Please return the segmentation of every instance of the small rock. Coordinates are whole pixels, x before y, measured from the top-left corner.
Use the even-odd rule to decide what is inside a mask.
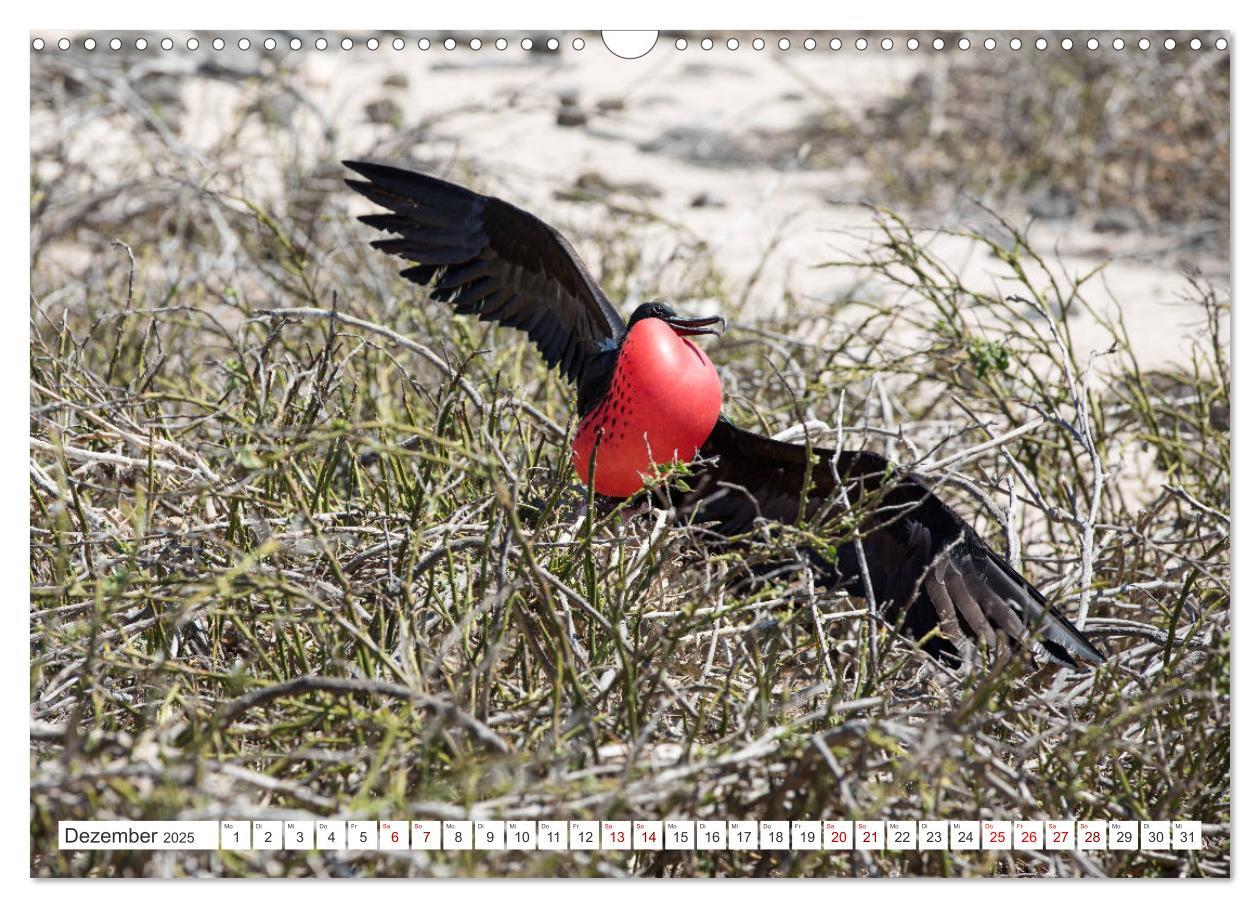
[[[566,105],[562,105],[557,113],[556,120],[556,125],[562,127],[579,127],[587,124],[587,117],[586,113],[576,106]]]
[[[603,175],[595,171],[587,171],[580,174],[576,179],[574,183],[575,188],[587,192],[610,192],[617,188],[615,184]]]
[[[393,99],[384,98],[366,104],[364,110],[366,116],[370,123],[378,124],[399,125],[402,120],[402,109]]]
[[[1026,206],[1027,213],[1037,218],[1053,220],[1072,218],[1076,212],[1076,205],[1075,200],[1071,193],[1059,187],[1053,187],[1030,197]]]
[[[1135,212],[1126,208],[1109,208],[1102,211],[1094,222],[1092,229],[1099,233],[1109,233],[1124,234],[1140,229],[1142,225],[1141,220]]]
[[[743,144],[729,133],[705,127],[685,126],[670,127],[653,139],[638,144],[639,150],[648,153],[659,153],[700,166],[719,167],[746,166],[762,160],[755,150]]]
[[[580,174],[575,180],[571,189],[560,190],[555,194],[557,198],[573,201],[585,201],[595,197],[601,197],[617,192],[623,192],[642,198],[658,198],[663,194],[659,187],[647,181],[638,181],[616,182],[596,171],[587,171]]]
[[[695,208],[725,208],[727,204],[725,200],[706,191],[697,194],[690,200],[690,207]]]

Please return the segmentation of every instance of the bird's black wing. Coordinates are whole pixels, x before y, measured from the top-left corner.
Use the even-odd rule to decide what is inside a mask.
[[[557,366],[571,380],[579,384],[587,364],[621,340],[626,326],[567,241],[544,221],[508,203],[431,176],[379,164],[345,160],[345,165],[366,179],[346,181],[349,186],[391,213],[361,216],[360,221],[395,236],[374,241],[373,246],[414,263],[401,274],[421,286],[433,283],[430,298],[453,304],[456,311],[526,331],[551,366]]]
[[[740,429],[722,417],[703,448],[691,488],[677,504],[694,521],[723,536],[736,536],[753,528],[759,519],[791,525],[803,520],[850,540],[839,547],[832,574],[853,594],[866,595],[856,542],[860,542],[872,591],[886,615],[937,654],[957,656],[955,643],[967,638],[994,653],[1019,645],[1064,665],[1098,664],[1104,656],[1027,581],[987,544],[919,478],[900,471],[881,455],[864,451],[833,451],[780,441]]]

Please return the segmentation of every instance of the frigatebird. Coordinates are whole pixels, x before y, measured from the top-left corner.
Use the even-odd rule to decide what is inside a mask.
[[[829,450],[777,440],[739,428],[721,413],[721,385],[717,370],[691,337],[718,333],[725,324],[720,317],[684,318],[664,303],[644,303],[625,322],[563,235],[541,219],[509,203],[435,177],[381,164],[345,161],[364,180],[348,179],[347,185],[388,211],[361,216],[359,220],[390,235],[371,244],[412,264],[401,275],[430,289],[430,299],[452,304],[456,312],[526,331],[548,363],[576,385],[579,422],[572,449],[576,473],[601,496],[620,500],[639,494],[659,466],[673,462],[692,463],[689,483],[665,491],[679,518],[722,540],[739,537],[764,522],[787,525],[836,517],[837,543],[828,555],[811,551],[811,562],[824,582],[875,601],[885,617],[935,655],[957,665],[960,650],[979,648],[1000,657],[1020,647],[1034,660],[1075,668],[1101,663],[1103,654],[934,492],[928,480],[901,469],[879,454],[861,450]]]

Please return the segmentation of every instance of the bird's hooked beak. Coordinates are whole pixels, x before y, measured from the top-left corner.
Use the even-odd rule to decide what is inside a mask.
[[[678,316],[671,316],[664,319],[678,335],[683,336],[702,335],[706,334],[716,336],[721,334],[725,330],[726,324],[725,319],[719,315],[694,318],[685,318]]]

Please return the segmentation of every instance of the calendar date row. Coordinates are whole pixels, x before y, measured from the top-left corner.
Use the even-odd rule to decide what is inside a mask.
[[[1188,820],[764,820],[391,820],[295,819],[291,820],[155,821],[62,821],[59,825],[59,847],[76,850],[319,850],[372,851],[405,850],[462,851],[703,851],[708,850],[791,851],[914,851],[1197,850],[1202,848],[1202,823]]]

